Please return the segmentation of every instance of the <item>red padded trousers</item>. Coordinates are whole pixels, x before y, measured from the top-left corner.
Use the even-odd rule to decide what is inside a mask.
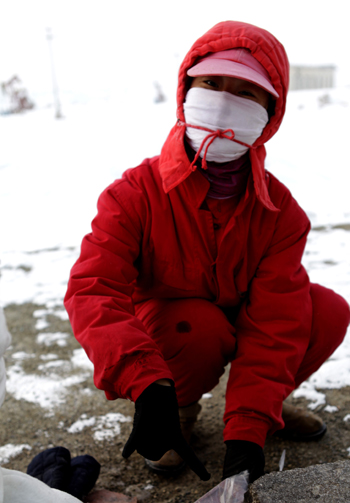
[[[207,300],[195,299],[168,300],[152,299],[136,306],[136,316],[142,320],[150,335],[159,348],[174,377],[179,406],[186,406],[200,399],[203,394],[210,391],[217,385],[226,365],[234,358],[235,344],[235,330],[224,313],[220,308]],[[331,290],[316,284],[311,284],[311,295],[313,306],[313,322],[309,346],[295,379],[297,387],[319,368],[331,355],[344,339],[350,320],[349,306],[343,298]]]

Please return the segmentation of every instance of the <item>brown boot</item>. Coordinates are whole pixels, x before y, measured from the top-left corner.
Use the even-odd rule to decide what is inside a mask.
[[[170,450],[164,454],[160,460],[156,461],[145,459],[145,463],[150,470],[163,475],[176,475],[184,468],[186,464],[180,456],[173,450]],[[179,408],[180,425],[183,436],[188,444],[190,439],[197,417],[201,410],[201,405],[197,402],[187,407]]]
[[[275,435],[285,439],[299,441],[309,441],[318,440],[323,437],[327,429],[326,425],[320,417],[310,412],[284,402],[282,410],[282,418],[285,424],[284,428],[276,432]]]

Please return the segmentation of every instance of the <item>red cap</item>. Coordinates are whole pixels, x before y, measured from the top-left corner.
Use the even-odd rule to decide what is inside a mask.
[[[212,53],[205,57],[198,63],[187,71],[187,74],[192,77],[207,75],[216,75],[233,77],[248,81],[253,83],[264,89],[278,99],[279,96],[272,85],[268,74],[264,67],[255,59],[247,49],[239,48]]]

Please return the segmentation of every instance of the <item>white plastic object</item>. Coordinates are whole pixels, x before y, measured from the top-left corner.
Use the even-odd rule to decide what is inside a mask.
[[[219,484],[212,489],[207,493],[200,497],[195,503],[244,503],[244,495],[248,488],[248,481],[249,475],[247,470],[241,473],[225,479]]]

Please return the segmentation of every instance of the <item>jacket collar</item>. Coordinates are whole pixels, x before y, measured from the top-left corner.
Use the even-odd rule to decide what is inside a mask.
[[[162,180],[163,188],[166,193],[184,182],[189,178],[189,186],[191,186],[195,180],[198,185],[198,191],[193,186],[190,194],[194,194],[193,205],[199,209],[208,192],[210,184],[194,167],[193,171],[185,149],[183,135],[177,128],[182,126],[176,125],[171,131],[162,149],[159,162],[159,170]],[[265,180],[265,170],[253,169],[253,162],[255,166],[260,164],[264,165],[264,161],[266,153],[265,149],[263,145],[259,152],[255,151],[250,151],[250,159],[252,166],[252,182],[257,197],[266,208],[272,211],[280,211],[273,204],[270,198]],[[246,192],[244,199],[248,196]]]
[[[201,208],[207,196],[210,185],[209,181],[201,174],[199,170],[195,170],[179,185],[178,190],[184,191],[185,197],[189,204],[197,209]],[[252,174],[248,180],[246,189],[244,193],[240,198],[238,205],[235,211],[235,215],[236,217],[244,211],[249,201],[256,200],[256,197],[253,184]]]

